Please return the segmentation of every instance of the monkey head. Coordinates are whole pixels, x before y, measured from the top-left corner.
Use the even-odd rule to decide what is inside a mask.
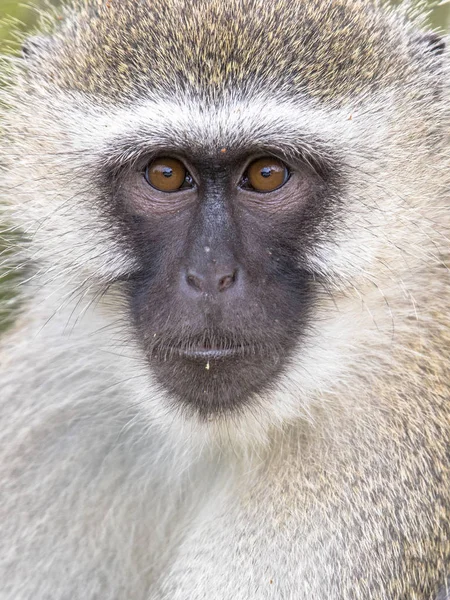
[[[426,218],[443,185],[433,149],[446,143],[441,132],[446,98],[442,87],[441,40],[420,33],[421,24],[360,0],[321,1],[199,0],[98,0],[67,9],[63,19],[45,41],[34,40],[16,74],[14,109],[8,118],[11,143],[10,172],[22,171],[22,185],[13,193],[22,200],[24,226],[31,232],[34,255],[51,267],[69,291],[75,282],[89,293],[99,288],[115,298],[114,310],[127,334],[125,343],[136,347],[147,383],[140,403],[158,403],[200,422],[253,418],[277,423],[306,410],[311,397],[345,382],[345,370],[360,368],[357,349],[368,342],[359,337],[360,330],[388,331],[409,269],[436,250]]]

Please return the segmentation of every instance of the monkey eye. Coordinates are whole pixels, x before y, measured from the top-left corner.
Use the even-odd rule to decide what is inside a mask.
[[[248,189],[261,193],[266,193],[274,191],[284,185],[288,180],[290,176],[288,168],[279,160],[275,158],[268,157],[259,159],[250,164],[244,176],[241,186]]]
[[[193,179],[182,162],[177,159],[171,158],[166,158],[162,157],[154,160],[148,165],[145,171],[145,179],[151,186],[160,191],[165,192],[175,192],[187,188],[193,187]]]

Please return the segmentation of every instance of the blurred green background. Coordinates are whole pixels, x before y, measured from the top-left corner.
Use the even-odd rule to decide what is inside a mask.
[[[45,6],[58,4],[58,0],[0,0],[0,52],[7,52],[13,49],[17,48],[14,32],[15,29],[26,30],[33,27],[37,20],[39,13]]]

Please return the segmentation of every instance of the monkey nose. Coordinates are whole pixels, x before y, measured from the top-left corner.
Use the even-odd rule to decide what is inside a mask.
[[[191,268],[187,268],[184,274],[185,283],[189,291],[202,294],[214,294],[226,292],[234,287],[238,280],[238,268],[210,269],[204,272],[200,272]]]

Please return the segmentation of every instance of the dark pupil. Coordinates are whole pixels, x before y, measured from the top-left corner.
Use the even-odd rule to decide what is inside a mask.
[[[261,169],[261,173],[262,177],[266,178],[270,177],[272,173],[272,169],[269,167],[265,167]]]
[[[169,167],[165,167],[163,170],[163,173],[164,177],[168,178],[172,177],[173,173],[173,169]]]

